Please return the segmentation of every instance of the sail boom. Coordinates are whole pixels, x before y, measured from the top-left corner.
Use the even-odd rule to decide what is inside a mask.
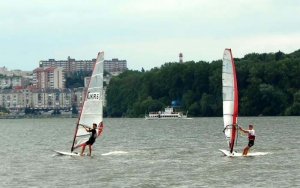
[[[90,134],[86,134],[82,135],[78,135],[75,137],[81,137],[90,136]]]

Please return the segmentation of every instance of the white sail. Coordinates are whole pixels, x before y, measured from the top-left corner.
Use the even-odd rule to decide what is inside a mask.
[[[232,152],[234,144],[236,132],[236,128],[232,125],[237,123],[238,103],[238,97],[237,84],[235,67],[233,58],[232,53],[230,49],[225,49],[223,56],[222,78],[222,82],[223,104],[223,112],[224,132],[229,148],[230,151]]]
[[[83,127],[84,126],[91,128],[95,122],[97,125],[97,136],[99,136],[102,130],[103,124],[103,102],[104,98],[103,93],[103,72],[104,56],[104,52],[99,52],[97,59],[95,63],[89,83],[88,87],[85,93],[85,97],[78,120],[76,125],[73,143],[72,146],[71,151],[80,146],[89,139],[90,135]]]

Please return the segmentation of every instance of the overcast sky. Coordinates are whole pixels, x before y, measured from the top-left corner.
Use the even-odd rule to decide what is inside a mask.
[[[58,60],[66,60],[68,56],[80,60],[90,60],[96,57],[98,52],[105,51],[105,60],[116,58],[127,61],[128,69],[139,70],[143,67],[146,71],[160,66],[166,62],[179,62],[179,52],[183,53],[183,61],[209,61],[221,59],[225,48],[231,48],[234,57],[241,58],[246,54],[254,52],[260,53],[279,52],[290,53],[300,49],[300,1],[293,0],[159,0],[0,0],[0,67],[6,66],[9,70],[18,69],[31,71],[37,67],[40,60],[47,60],[51,58]]]

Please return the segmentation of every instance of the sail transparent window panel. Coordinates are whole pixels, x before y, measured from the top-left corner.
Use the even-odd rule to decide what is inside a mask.
[[[91,81],[90,79],[90,83],[89,87],[92,89],[94,87],[102,87],[103,85],[103,76],[98,76],[100,75],[92,77]]]
[[[103,110],[102,105],[102,100],[98,100],[100,101],[86,101],[84,105],[85,105],[85,107],[82,112],[82,114],[89,114],[98,113],[102,113]]]
[[[231,133],[232,129],[231,128],[233,127],[227,125],[232,125],[232,115],[224,115],[223,118],[224,124],[224,128],[227,127],[224,131],[226,137],[231,137]]]
[[[80,139],[89,138],[90,137],[90,133],[89,132],[85,132],[87,131],[81,126],[78,127],[77,136],[76,134],[77,138],[79,135]],[[86,126],[91,127],[93,126],[86,125]]]
[[[223,101],[233,101],[234,99],[234,92],[233,94],[234,90],[233,87],[223,87]]]
[[[224,60],[223,58],[223,63],[222,72],[231,73],[232,73],[232,62],[227,60]]]
[[[100,62],[96,64],[95,67],[94,71],[94,75],[96,75],[100,73],[103,73],[103,62]]]
[[[85,116],[81,118],[80,123],[81,124],[88,125],[86,126],[92,127],[92,124],[95,123],[98,125],[100,124],[103,119],[101,118],[99,118],[99,114],[94,114],[96,115],[85,115]]]
[[[222,80],[223,86],[233,86],[233,80],[234,82],[233,78],[233,74],[226,73],[222,73]]]

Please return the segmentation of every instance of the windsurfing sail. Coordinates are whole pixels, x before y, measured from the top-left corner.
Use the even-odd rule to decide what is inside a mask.
[[[237,83],[235,66],[232,54],[231,49],[225,49],[223,56],[222,73],[222,82],[223,104],[223,112],[224,132],[229,147],[229,151],[232,153],[234,147],[236,136],[236,127],[232,125],[238,124],[237,123],[238,107],[238,94]]]
[[[73,143],[71,149],[71,153],[75,149],[82,146],[90,137],[90,133],[85,131],[84,126],[88,128],[92,128],[94,122],[97,124],[97,137],[101,134],[103,126],[103,98],[104,100],[103,93],[103,74],[104,56],[104,52],[99,52],[93,68],[92,74],[90,78],[88,86],[85,92],[84,100],[81,109],[75,128]]]

